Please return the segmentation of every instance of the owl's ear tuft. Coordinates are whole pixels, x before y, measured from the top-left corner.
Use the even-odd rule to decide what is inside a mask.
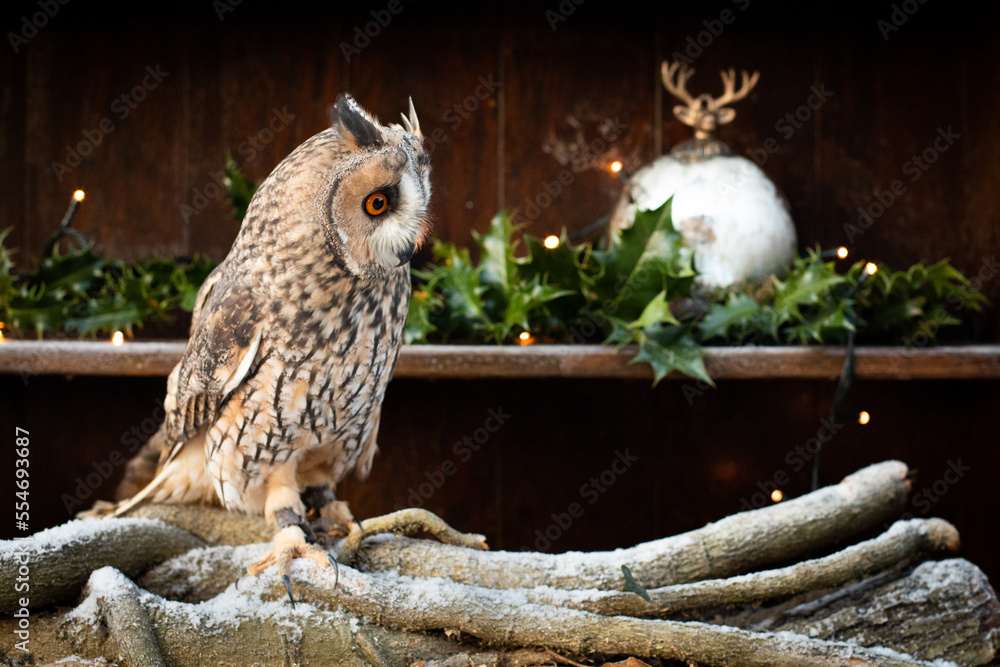
[[[358,148],[380,148],[384,143],[383,137],[377,126],[368,118],[350,95],[342,93],[329,111],[331,126],[342,128],[342,134]]]

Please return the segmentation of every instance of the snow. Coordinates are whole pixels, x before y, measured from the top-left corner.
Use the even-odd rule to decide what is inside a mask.
[[[106,661],[103,657],[92,658],[86,658],[80,657],[74,654],[58,660],[51,664],[62,665],[66,665],[69,667],[103,667],[111,664]]]
[[[118,518],[116,519],[93,519],[73,520],[61,525],[41,531],[24,540],[9,540],[0,541],[0,563],[14,559],[17,550],[27,544],[35,558],[76,546],[106,539],[110,536],[127,532],[137,527],[174,527],[158,519]]]
[[[344,613],[322,610],[311,604],[297,600],[294,608],[285,597],[270,601],[263,597],[273,595],[275,574],[270,570],[258,576],[245,576],[237,583],[230,584],[225,591],[210,600],[195,604],[168,600],[136,587],[140,600],[152,614],[162,614],[187,623],[207,635],[225,636],[246,621],[271,621],[295,643],[303,639],[302,626],[325,616],[333,620],[344,620]],[[87,586],[87,596],[77,607],[66,614],[66,619],[97,626],[100,616],[97,600],[127,593],[135,585],[119,571],[109,566],[93,572]],[[292,567],[292,582],[305,579],[312,564],[295,561]],[[260,545],[247,545],[259,549]]]

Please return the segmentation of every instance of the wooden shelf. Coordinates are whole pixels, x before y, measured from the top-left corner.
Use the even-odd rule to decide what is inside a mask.
[[[501,378],[614,378],[651,379],[652,375],[648,365],[630,363],[634,350],[615,351],[613,347],[593,345],[477,346],[451,345],[404,346],[395,370],[394,377],[436,379]],[[8,341],[0,344],[0,373],[118,376],[166,376],[179,360],[187,342],[182,340],[129,342],[119,347],[106,342],[76,341]],[[857,376],[864,379],[1000,379],[1000,345],[916,348],[866,347],[857,349]],[[704,360],[709,374],[716,379],[833,379],[839,376],[844,356],[843,347],[764,347],[707,347]],[[673,379],[685,378],[674,373]]]

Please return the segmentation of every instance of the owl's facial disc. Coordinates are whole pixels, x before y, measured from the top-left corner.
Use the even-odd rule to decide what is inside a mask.
[[[430,230],[426,220],[430,195],[429,156],[424,150],[414,111],[407,120],[408,128],[397,125],[384,126],[359,106],[350,96],[342,95],[331,110],[331,142],[337,159],[329,179],[330,189],[324,200],[323,229],[334,256],[354,275],[368,279],[377,278],[406,265]]]

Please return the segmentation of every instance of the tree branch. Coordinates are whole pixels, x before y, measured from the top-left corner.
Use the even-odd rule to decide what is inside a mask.
[[[94,596],[115,642],[127,665],[147,667],[165,667],[151,623],[145,607],[139,600],[139,591],[133,582],[116,569],[110,567],[106,567],[94,572],[89,581],[89,593]]]
[[[364,538],[380,534],[410,535],[422,533],[429,533],[441,543],[466,548],[481,550],[488,550],[485,536],[478,534],[466,534],[455,530],[436,515],[426,510],[417,508],[409,508],[366,520],[362,523],[354,523],[349,533],[339,546],[338,561],[347,564],[353,561]]]
[[[621,564],[628,565],[637,582],[648,589],[708,579],[721,578],[753,570],[772,563],[789,561],[815,550],[822,549],[893,519],[903,508],[909,488],[905,463],[889,461],[866,467],[834,485],[776,505],[733,515],[694,531],[610,552],[547,554],[524,552],[478,551],[404,538],[364,542],[358,553],[357,566],[370,571],[394,571],[417,577],[446,576],[456,581],[494,588],[511,588],[541,586],[566,589],[617,589],[621,585]]]
[[[852,546],[826,557],[802,562],[780,569],[764,571],[723,579],[715,579],[648,590],[651,599],[648,603],[634,593],[598,591],[564,591],[542,588],[530,590],[527,597],[533,602],[579,609],[607,615],[668,618],[689,611],[702,611],[718,607],[758,603],[778,598],[790,597],[807,591],[836,587],[890,568],[913,562],[927,554],[942,551],[957,551],[959,544],[958,531],[949,523],[937,518],[899,521],[878,537]]]
[[[494,588],[546,586],[568,589],[618,589],[621,581],[620,565],[627,564],[639,583],[650,589],[708,579],[719,579],[762,567],[772,563],[793,560],[808,552],[825,548],[892,519],[902,509],[909,488],[906,465],[890,461],[866,467],[837,484],[780,504],[734,515],[695,531],[609,552],[551,554],[472,550],[429,541],[404,538],[363,541],[357,552],[357,566],[369,571],[394,571],[418,577],[446,576],[457,581]],[[215,531],[235,536],[247,535],[243,542],[256,541],[267,528],[263,521],[199,507],[172,507],[170,519],[204,537],[211,537],[211,529],[199,527],[216,521],[222,526]],[[165,516],[155,505],[142,511],[155,512],[148,516]],[[371,522],[379,519],[368,519],[362,526],[367,531]]]
[[[202,541],[181,528],[159,521],[129,518],[77,520],[41,532],[25,540],[0,542],[0,581],[13,582],[25,563],[30,572],[30,609],[74,599],[94,570],[109,565],[133,576],[160,562],[203,545]],[[12,585],[0,586],[0,613],[11,613],[20,608],[19,599],[26,596]]]

